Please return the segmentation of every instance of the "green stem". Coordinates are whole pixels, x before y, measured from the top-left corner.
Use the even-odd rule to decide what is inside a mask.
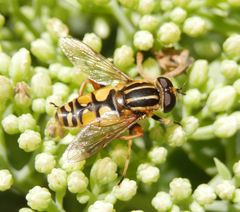
[[[223,139],[224,143],[226,147],[225,150],[226,148],[226,162],[228,167],[232,167],[232,166],[236,161],[237,160],[236,155],[236,136],[232,136],[234,137],[227,139]]]
[[[129,37],[133,35],[134,31],[135,31],[134,28],[130,22],[127,18],[122,9],[121,9],[116,1],[117,0],[112,0],[110,4],[109,4],[112,11],[112,13],[123,28],[128,35],[129,35]]]
[[[197,140],[206,140],[210,139],[215,138],[215,136],[213,132],[213,125],[208,125],[210,126],[201,127],[196,130],[190,137],[190,139]]]
[[[41,36],[40,35],[40,34],[35,28],[32,21],[28,20],[21,12],[19,9],[20,7],[18,3],[18,0],[13,0],[9,1],[10,6],[12,10],[12,15],[16,17],[18,21],[19,20],[22,21],[33,34],[37,37]]]
[[[63,208],[63,199],[66,193],[66,190],[62,191],[57,191],[56,194],[55,198],[56,206],[60,209],[58,210],[65,211]]]
[[[52,200],[49,206],[46,211],[49,212],[65,212],[65,210],[64,209],[60,209],[54,201]]]

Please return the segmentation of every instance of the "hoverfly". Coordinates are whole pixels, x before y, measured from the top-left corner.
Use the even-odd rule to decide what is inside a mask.
[[[83,83],[79,97],[58,108],[55,115],[55,119],[59,126],[68,128],[74,127],[81,128],[75,139],[68,146],[64,154],[68,161],[80,161],[89,157],[98,152],[113,140],[117,138],[121,138],[126,140],[130,140],[143,135],[142,131],[137,124],[138,121],[146,117],[151,117],[156,120],[160,121],[162,119],[153,113],[160,108],[164,112],[169,112],[174,108],[176,101],[176,94],[181,91],[174,87],[171,81],[165,77],[158,77],[155,82],[151,82],[144,80],[132,80],[109,61],[101,55],[95,52],[87,45],[71,37],[65,37],[60,39],[60,45],[67,58],[72,62],[75,67],[80,69],[84,73],[88,75],[88,78],[96,90],[91,93],[82,95],[83,88],[86,83]],[[129,129],[133,133],[122,137],[122,133]]]

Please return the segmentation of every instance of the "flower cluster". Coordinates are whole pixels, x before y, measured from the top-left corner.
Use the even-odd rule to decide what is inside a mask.
[[[34,211],[88,211],[92,212],[137,211],[240,211],[240,165],[238,148],[240,124],[240,51],[239,14],[240,0],[213,1],[209,0],[128,0],[24,1],[0,1],[0,187],[6,210],[23,212]],[[77,97],[80,85],[86,78],[78,68],[72,66],[59,47],[59,37],[76,36],[98,53],[112,57],[108,59],[132,79],[143,77],[148,80],[154,80],[161,75],[167,76],[180,68],[184,73],[170,79],[178,90],[176,108],[170,113],[164,113],[160,110],[155,113],[163,119],[159,122],[147,117],[139,123],[144,130],[144,137],[134,139],[128,172],[122,181],[122,174],[129,152],[126,142],[117,139],[93,157],[79,162],[70,163],[65,159],[64,150],[74,139],[80,129],[66,129],[65,137],[52,136],[55,132],[53,126],[56,108]],[[84,94],[94,90],[90,84],[84,89]],[[8,204],[19,198],[19,205]]]

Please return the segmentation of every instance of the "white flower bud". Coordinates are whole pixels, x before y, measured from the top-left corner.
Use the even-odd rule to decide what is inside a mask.
[[[111,30],[109,25],[107,21],[106,20],[106,19],[99,17],[97,17],[94,21],[93,29],[97,36],[98,35],[101,39],[105,39],[108,38],[110,34],[110,30]]]
[[[153,10],[155,6],[155,2],[156,4],[155,0],[139,0],[138,7],[138,11],[142,14],[150,14]]]
[[[45,113],[45,109],[46,101],[44,98],[36,98],[38,99],[34,99],[32,102],[32,108],[33,112],[40,113]]]
[[[237,63],[233,60],[223,60],[221,64],[221,71],[226,78],[232,80],[236,78],[238,74],[238,67]]]
[[[51,200],[51,194],[48,190],[48,189],[43,187],[37,186],[35,186],[30,190],[26,196],[27,203],[32,209],[40,211],[46,211],[46,210],[50,204]]]
[[[113,205],[110,203],[103,201],[97,201],[89,207],[88,212],[114,212]]]
[[[181,210],[179,206],[175,205],[173,205],[170,211],[171,212],[181,212]]]
[[[144,79],[151,81],[156,81],[154,80],[160,76],[160,71],[159,66],[156,60],[150,57],[148,58],[144,61],[142,65],[143,69],[141,73],[141,75],[142,75]]]
[[[9,134],[15,134],[19,132],[18,125],[18,119],[15,115],[11,114],[7,116],[2,120],[2,126],[5,132]]]
[[[168,153],[166,148],[162,147],[154,147],[148,154],[149,157],[152,163],[156,164],[156,165],[164,163],[166,161],[167,153]]]
[[[143,30],[142,31],[138,31],[135,33],[133,42],[135,47],[140,50],[145,51],[146,51],[152,48],[154,40],[153,36],[150,32]]]
[[[123,167],[127,158],[128,150],[128,149],[126,145],[122,146],[124,145],[116,145],[112,151],[110,153],[112,159],[119,167]]]
[[[216,198],[216,195],[213,188],[210,186],[206,184],[202,184],[198,186],[195,190],[193,194],[193,199],[194,197],[195,201],[202,205],[210,204],[213,203]]]
[[[167,141],[170,146],[179,147],[177,146],[182,146],[186,141],[186,136],[184,131],[182,127],[177,125],[172,125],[174,126],[171,126],[167,128],[166,137]]]
[[[119,200],[124,201],[128,201],[133,198],[137,191],[137,184],[134,180],[130,180],[125,178],[121,183],[121,184],[114,187],[113,192],[114,194]]]
[[[152,205],[156,210],[160,212],[163,211],[168,211],[172,206],[172,201],[169,194],[164,192],[158,192],[154,198],[153,198],[151,203]]]
[[[156,182],[157,182],[160,176],[160,170],[158,168],[146,163],[142,164],[140,164],[137,169],[137,178],[144,183],[149,184]]]
[[[235,34],[233,35],[232,35],[228,38],[227,38],[223,44],[223,49],[225,53],[226,53],[228,57],[233,59],[238,58],[239,58],[240,46],[240,36],[239,34]]]
[[[35,150],[40,146],[41,142],[41,138],[39,133],[31,130],[26,130],[26,131],[22,133],[18,139],[19,147],[20,148],[27,152],[30,152]]]
[[[189,86],[192,88],[198,88],[205,84],[206,83],[208,79],[208,61],[206,60],[200,60],[200,59],[195,61],[191,69],[189,77]]]
[[[18,212],[34,212],[31,208],[23,207],[25,208],[21,208]]]
[[[108,202],[114,205],[116,203],[117,199],[117,198],[114,193],[115,192],[110,192],[112,193],[107,194],[104,199],[104,201]]]
[[[66,84],[58,82],[54,84],[53,87],[53,95],[56,95],[61,97],[62,99],[66,99],[69,95],[69,88]]]
[[[84,35],[83,42],[83,43],[87,44],[89,46],[94,50],[97,52],[100,52],[102,48],[102,42],[101,40],[96,34],[92,33],[87,33]]]
[[[223,181],[216,186],[215,191],[218,196],[223,200],[231,200],[233,196],[235,189],[235,187],[231,181],[225,180]]]
[[[184,95],[183,100],[184,104],[188,107],[193,108],[198,108],[200,106],[201,102],[201,94],[199,90],[197,89],[189,89],[186,93],[186,95]]]
[[[18,127],[20,131],[20,132],[24,132],[26,130],[34,130],[36,126],[36,121],[31,114],[27,113],[29,114],[24,114],[18,117]]]
[[[196,37],[205,34],[207,30],[207,24],[205,20],[200,17],[196,16],[194,17],[190,17],[185,20],[183,27],[183,31],[188,35],[192,37]]]
[[[238,162],[234,163],[233,167],[233,171],[235,176],[240,178],[240,159]]]
[[[54,95],[50,95],[52,96],[47,97],[46,102],[46,109],[45,107],[46,112],[48,115],[53,116],[56,110],[55,106],[50,103],[53,103],[58,106],[62,105],[62,98],[60,96]]]
[[[233,105],[235,101],[236,97],[236,90],[231,86],[223,86],[225,87],[215,89],[211,92],[206,103],[209,109],[213,112],[225,112],[229,110]]]
[[[88,194],[82,193],[84,194],[77,194],[77,201],[81,204],[86,204],[89,200],[90,198]]]
[[[187,136],[189,136],[195,132],[199,126],[199,122],[197,118],[193,116],[190,116],[183,118],[181,122],[182,125],[185,132]]]
[[[10,170],[5,169],[1,169],[3,170],[0,170],[0,191],[5,191],[11,188],[11,187],[13,183],[13,179],[12,174],[8,171]]]
[[[58,148],[58,147],[54,141],[52,140],[46,140],[45,142],[44,140],[43,147],[43,152],[45,152],[51,154],[55,154]]]
[[[88,184],[88,178],[85,176],[83,172],[79,171],[75,171],[73,172],[68,176],[67,181],[69,191],[73,193],[80,193],[84,192],[87,188]]]
[[[157,33],[157,37],[161,44],[162,43],[164,45],[172,45],[180,40],[181,32],[179,28],[175,23],[171,22],[167,23],[164,23],[159,29]]]
[[[184,9],[180,7],[175,7],[177,8],[173,8],[175,9],[171,11],[170,15],[170,19],[174,22],[178,24],[182,23],[186,18],[187,17],[187,13],[185,9],[184,11]]]
[[[66,188],[67,182],[67,175],[65,171],[59,168],[53,168],[50,174],[49,173],[47,177],[49,188],[54,191],[60,191]]]
[[[124,45],[119,48],[115,49],[114,54],[113,61],[116,66],[120,68],[124,69],[128,67],[133,65],[134,63],[134,53],[131,47]]]
[[[116,162],[115,164],[109,157],[105,157],[105,158],[97,160],[97,162],[95,162],[91,170],[90,175],[90,176],[92,179],[100,184],[107,184],[113,182],[117,177],[117,172],[116,174],[117,168]]]
[[[205,209],[200,205],[196,202],[195,201],[191,203],[189,207],[190,211],[195,212],[205,212]]]
[[[53,168],[55,167],[56,163],[56,162],[53,155],[52,155],[48,153],[41,153],[37,155],[35,159],[35,168],[38,172],[43,173],[50,173]]]
[[[222,116],[218,118],[217,119],[213,125],[214,133],[217,137],[224,138],[228,138],[234,135],[236,132],[238,128],[237,119],[233,116]]]
[[[150,31],[151,32],[155,31],[159,24],[159,21],[157,17],[152,15],[144,15],[139,21],[139,28],[142,30]]]
[[[170,185],[170,189],[169,193],[174,200],[176,201],[180,201],[186,199],[190,196],[192,192],[192,188],[189,180],[185,178],[175,178],[170,182],[169,187]]]

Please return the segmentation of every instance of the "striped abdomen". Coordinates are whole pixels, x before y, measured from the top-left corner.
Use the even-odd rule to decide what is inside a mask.
[[[125,86],[122,90],[122,91],[124,95],[125,106],[129,108],[133,111],[147,112],[153,110],[159,109],[160,105],[159,106],[160,101],[160,97],[159,92],[154,85],[148,82],[142,81],[137,81],[129,84]]]
[[[105,87],[91,93],[81,96],[66,104],[58,108],[55,116],[57,121],[64,127],[80,127],[88,124],[106,115],[106,113],[110,114],[114,116],[118,115],[116,103],[116,96],[115,98],[116,93],[115,89],[109,87]]]

